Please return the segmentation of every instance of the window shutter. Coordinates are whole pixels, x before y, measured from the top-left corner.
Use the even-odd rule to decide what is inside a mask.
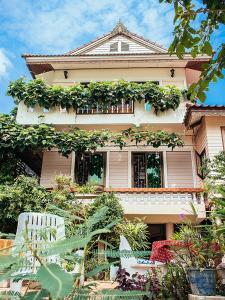
[[[110,52],[118,52],[118,42],[116,42],[112,44],[110,46]]]
[[[124,42],[121,42],[121,51],[129,51],[129,44]]]

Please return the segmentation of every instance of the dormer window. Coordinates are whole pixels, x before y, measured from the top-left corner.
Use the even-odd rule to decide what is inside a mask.
[[[110,46],[110,52],[118,52],[118,42],[114,42],[116,43],[112,43]]]
[[[121,42],[121,52],[125,51],[129,51],[129,44],[124,42]]]

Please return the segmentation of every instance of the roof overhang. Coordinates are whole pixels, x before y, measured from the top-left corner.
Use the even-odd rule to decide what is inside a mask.
[[[78,55],[74,56],[70,55],[35,55],[25,54],[21,57],[24,57],[26,61],[28,67],[33,77],[36,75],[53,70],[68,69],[82,69],[105,68],[126,68],[149,67],[186,68],[197,70],[201,70],[203,64],[209,61],[210,57],[205,55],[194,58],[189,54],[184,55],[184,59],[180,59],[175,55],[170,55],[167,53],[144,53],[142,54],[127,54],[91,55]]]
[[[200,125],[202,118],[206,116],[225,116],[225,106],[215,106],[191,105],[187,105],[187,110],[184,119],[184,123],[187,129],[191,129],[199,125]]]

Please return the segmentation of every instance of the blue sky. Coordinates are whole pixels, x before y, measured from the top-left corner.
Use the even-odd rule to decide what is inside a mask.
[[[168,47],[172,40],[173,20],[173,11],[172,6],[164,4],[159,4],[158,0],[126,0],[54,0],[0,0],[0,107],[0,112],[8,113],[13,107],[13,100],[5,95],[8,84],[10,80],[14,80],[22,76],[30,77],[25,62],[21,57],[21,53],[57,54],[61,54],[71,50],[111,30],[119,19],[123,21],[130,31],[135,32],[161,44]],[[207,99],[206,104],[225,104],[225,79],[210,85],[210,89],[207,95]],[[220,43],[225,40],[225,29],[223,28],[215,34],[212,41],[215,49]]]

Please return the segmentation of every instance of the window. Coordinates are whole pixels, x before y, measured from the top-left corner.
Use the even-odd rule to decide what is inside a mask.
[[[149,235],[149,239],[148,239],[151,245],[154,241],[166,240],[166,224],[147,224],[148,226]]]
[[[206,177],[207,173],[207,158],[205,149],[200,153],[202,154],[200,154],[196,152],[196,159],[197,175],[202,179],[204,179]]]
[[[98,185],[104,185],[105,173],[105,154],[107,153],[96,153],[92,154],[90,153],[86,153],[82,155],[81,154],[76,156],[75,161],[75,181],[80,185],[87,184],[85,183],[92,182]]]
[[[129,44],[124,42],[121,42],[121,51],[129,51]]]
[[[133,153],[133,186],[137,188],[159,188],[163,186],[162,173],[162,153],[156,152],[141,152],[139,153]]]
[[[118,42],[114,42],[116,43],[112,43],[110,46],[110,52],[118,52]]]

